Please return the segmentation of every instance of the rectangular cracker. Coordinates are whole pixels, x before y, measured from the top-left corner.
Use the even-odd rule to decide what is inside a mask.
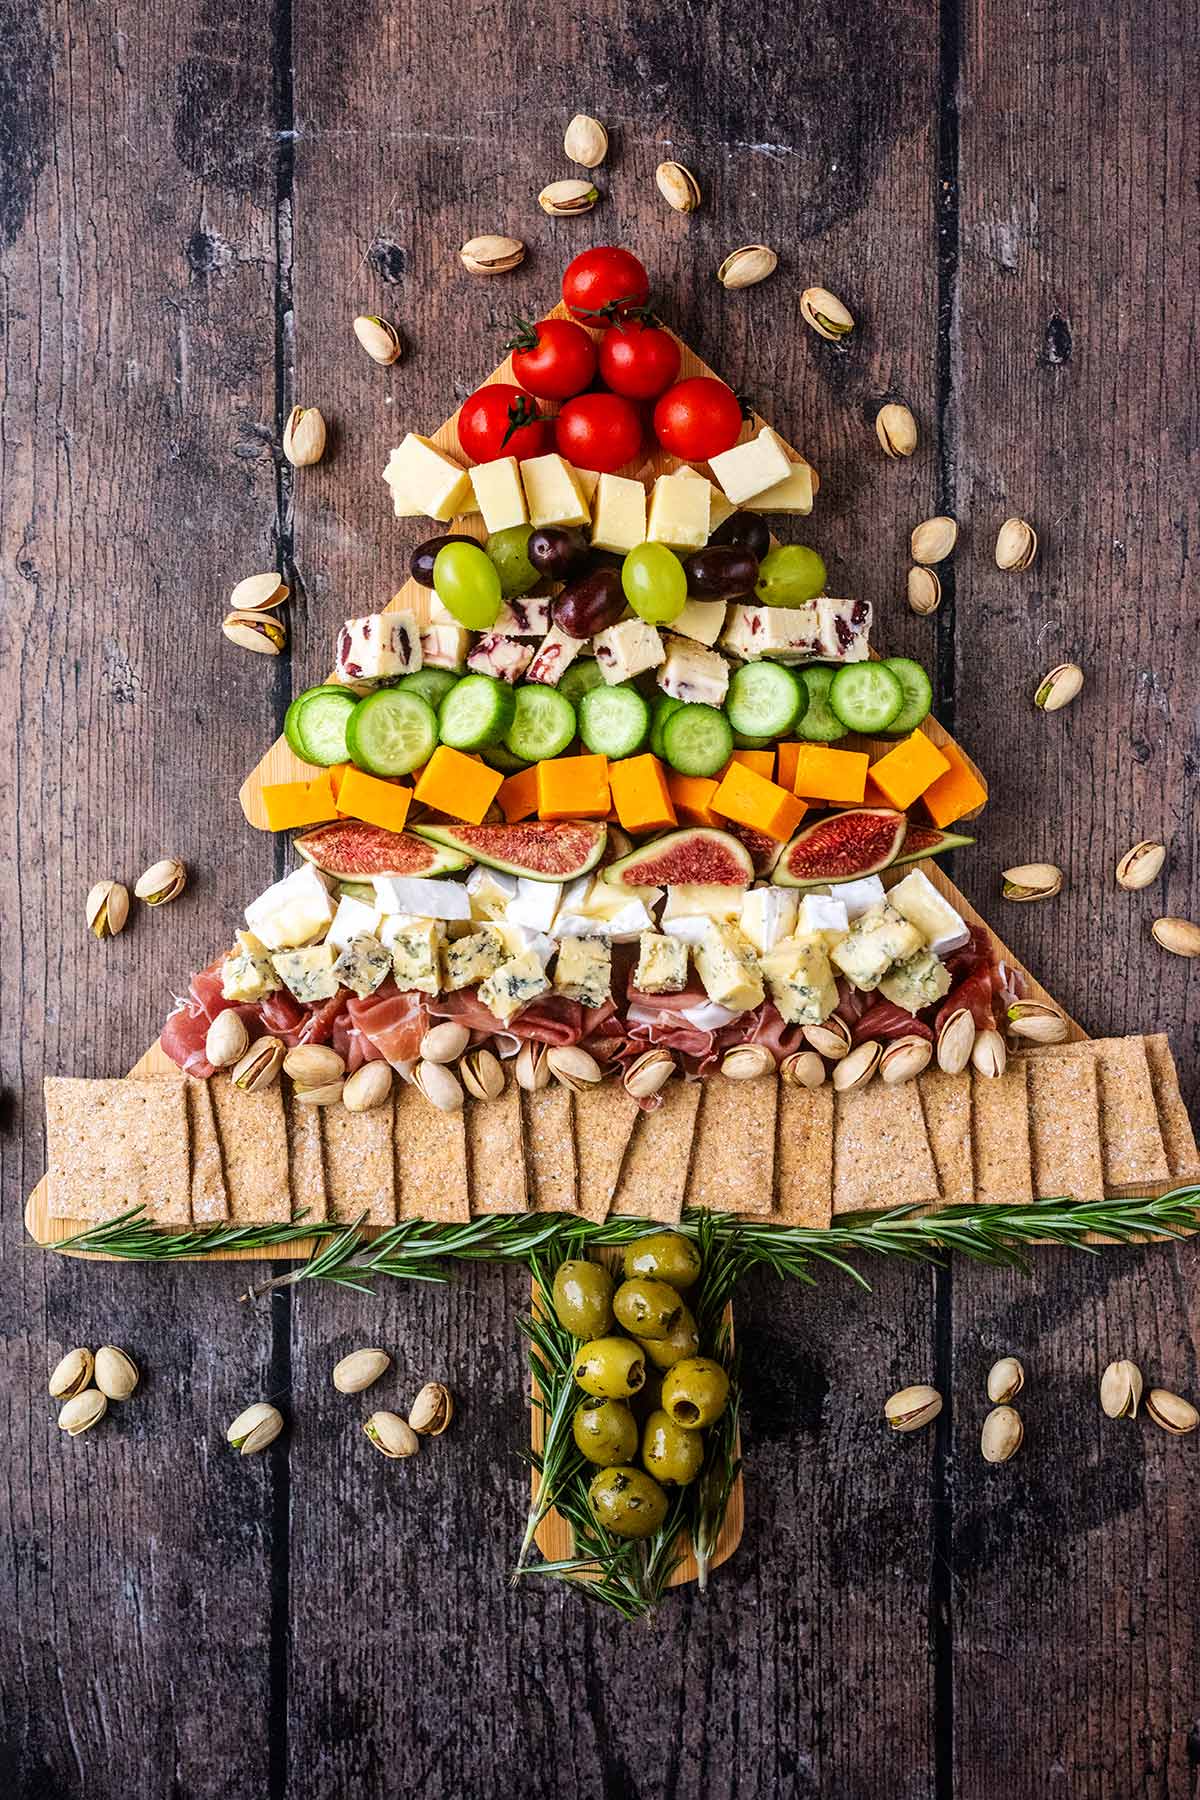
[[[401,1082],[396,1086],[394,1146],[399,1218],[455,1223],[470,1219],[466,1132],[463,1112],[445,1113],[432,1106],[413,1085]]]
[[[293,1220],[304,1214],[306,1220],[323,1221],[329,1217],[321,1118],[322,1108],[301,1103],[293,1092],[287,1104],[287,1124],[289,1145],[290,1179]]]
[[[940,1206],[973,1204],[975,1190],[972,1160],[971,1093],[970,1081],[966,1076],[949,1074],[939,1069],[926,1069],[918,1079],[917,1084],[941,1194]]]
[[[619,1081],[610,1079],[577,1092],[574,1097],[574,1112],[579,1191],[578,1200],[580,1215],[598,1223],[607,1216],[618,1184],[625,1155],[641,1109]]]
[[[786,1225],[827,1228],[831,1222],[834,1130],[833,1089],[828,1083],[816,1090],[781,1082],[779,1091],[776,1151],[776,1216]]]
[[[227,1076],[217,1074],[209,1083],[225,1172],[231,1222],[235,1224],[291,1222],[291,1197],[283,1098],[279,1084],[250,1095],[235,1087]]]
[[[1200,1156],[1189,1114],[1181,1096],[1175,1063],[1166,1034],[1156,1034],[1143,1039],[1170,1176],[1176,1182],[1193,1182],[1200,1178]]]
[[[140,1091],[141,1105],[129,1094],[130,1128],[137,1133],[142,1164],[141,1196],[148,1217],[159,1223],[186,1224],[191,1221],[191,1166],[189,1121],[186,1083],[180,1074],[171,1074],[141,1078],[127,1078],[119,1085],[126,1090]]]
[[[522,1091],[527,1166],[533,1212],[578,1212],[578,1170],[571,1090],[559,1084],[553,1084],[533,1092]]]
[[[1104,1194],[1104,1175],[1100,1133],[1097,1071],[1096,1062],[1088,1057],[1031,1058],[1027,1070],[1030,1141],[1034,1198],[1040,1199],[1070,1198],[1079,1201],[1099,1200]]]
[[[677,1223],[682,1213],[701,1093],[701,1082],[670,1079],[662,1090],[663,1106],[651,1112],[641,1112],[634,1125],[611,1210],[614,1215],[631,1216],[663,1223]]]
[[[502,1094],[492,1101],[467,1100],[464,1112],[471,1214],[528,1212],[529,1200],[519,1087],[510,1077]]]
[[[122,1125],[121,1108],[128,1109],[129,1102],[116,1100],[124,1085],[121,1081],[71,1078],[47,1078],[44,1083],[47,1147],[47,1172],[51,1217],[93,1220],[104,1220],[141,1203],[142,1160],[135,1140]]]
[[[229,1203],[212,1100],[207,1081],[188,1077],[186,1081],[191,1131],[191,1215],[196,1225],[226,1222],[229,1218]]]
[[[1028,1111],[1027,1062],[1023,1057],[1012,1057],[1002,1075],[990,1078],[973,1070],[970,1077],[975,1201],[982,1204],[1019,1204],[1032,1202],[1033,1190]]]
[[[939,1198],[937,1176],[916,1083],[889,1085],[877,1079],[858,1092],[836,1095],[833,1173],[833,1215],[886,1208],[905,1203],[933,1203]]]
[[[387,1225],[397,1221],[396,1156],[393,1146],[395,1101],[391,1094],[382,1105],[361,1113],[350,1112],[340,1105],[320,1108],[328,1218],[348,1224],[363,1216],[364,1224]]]
[[[1078,1041],[1026,1053],[1030,1060],[1084,1055],[1095,1059],[1097,1069],[1105,1188],[1136,1186],[1169,1180],[1170,1172],[1143,1038],[1134,1037]]]
[[[716,1077],[704,1081],[685,1200],[687,1205],[709,1210],[758,1216],[770,1213],[773,1205],[776,1126],[779,1081],[775,1072],[747,1082]]]

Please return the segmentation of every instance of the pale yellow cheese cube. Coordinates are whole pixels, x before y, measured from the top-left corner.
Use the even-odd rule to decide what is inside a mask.
[[[641,481],[606,473],[600,475],[594,501],[591,542],[594,547],[624,555],[646,540],[646,493]]]
[[[707,543],[710,529],[709,485],[680,475],[658,476],[652,495],[646,536],[648,541],[662,543],[676,550],[690,551],[701,548]]]
[[[720,489],[698,470],[694,469],[691,465],[683,464],[675,472],[678,476],[704,482],[709,491],[709,533],[710,537],[737,509],[725,496]]]
[[[477,465],[470,470],[470,478],[479,510],[489,534],[528,523],[528,513],[516,457],[508,456]]]
[[[590,523],[590,511],[571,466],[558,454],[551,453],[522,461],[520,468],[531,523],[535,528],[584,525]]]
[[[571,465],[572,472],[585,502],[591,508],[600,478],[599,472]]]
[[[782,441],[770,427],[764,426],[755,438],[708,459],[710,469],[729,500],[737,504],[753,499],[789,477],[791,465]]]
[[[803,460],[791,464],[787,477],[756,496],[753,501],[753,510],[763,513],[795,513],[807,515],[812,513],[814,492],[811,467]]]
[[[426,516],[447,523],[473,503],[470,478],[466,470],[429,440],[410,431],[399,446],[392,450],[382,477],[392,491],[395,514],[400,517]]]

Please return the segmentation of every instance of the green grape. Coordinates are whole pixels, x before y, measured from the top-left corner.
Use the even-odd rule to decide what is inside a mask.
[[[496,621],[501,605],[501,580],[495,565],[481,547],[473,544],[450,543],[438,552],[433,564],[433,586],[440,600],[463,626],[477,630],[486,630]]]
[[[508,600],[525,595],[541,577],[527,556],[527,546],[534,528],[526,524],[503,529],[489,535],[486,545],[486,553],[499,572],[502,598]]]
[[[825,592],[826,570],[822,557],[803,544],[773,547],[761,561],[755,592],[759,601],[772,606],[797,606]]]
[[[624,560],[621,571],[622,588],[631,608],[645,621],[651,624],[668,624],[683,610],[687,597],[687,576],[681,560],[663,544],[644,543],[631,550]]]

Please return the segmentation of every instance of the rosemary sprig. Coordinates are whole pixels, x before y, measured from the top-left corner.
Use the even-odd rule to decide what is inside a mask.
[[[63,1240],[42,1247],[58,1252],[95,1255],[134,1261],[167,1261],[197,1257],[223,1250],[238,1249],[247,1250],[266,1249],[309,1238],[330,1236],[344,1230],[339,1224],[316,1221],[304,1224],[305,1214],[286,1224],[232,1227],[203,1227],[181,1232],[165,1231],[146,1218],[144,1208],[140,1205]]]

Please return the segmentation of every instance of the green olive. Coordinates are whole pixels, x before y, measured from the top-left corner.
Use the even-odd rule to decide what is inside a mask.
[[[613,1310],[618,1323],[632,1335],[641,1339],[661,1339],[667,1337],[682,1315],[683,1305],[677,1290],[662,1281],[640,1278],[625,1281],[617,1288],[613,1301]]]
[[[692,1313],[684,1305],[680,1318],[667,1336],[656,1340],[640,1338],[640,1342],[650,1362],[660,1369],[668,1369],[685,1358],[697,1356],[700,1346],[699,1334]]]
[[[644,1354],[638,1344],[626,1338],[603,1336],[582,1344],[576,1356],[574,1370],[575,1380],[584,1391],[599,1398],[626,1399],[640,1390],[645,1380]]]
[[[636,1451],[638,1440],[637,1423],[630,1409],[620,1401],[608,1399],[592,1399],[581,1404],[574,1413],[573,1432],[576,1445],[587,1461],[600,1466],[628,1463]]]
[[[588,1498],[590,1508],[598,1523],[617,1536],[627,1538],[649,1537],[662,1523],[668,1508],[667,1494],[651,1476],[633,1466],[619,1465],[598,1471],[589,1485]]]
[[[700,1278],[701,1260],[697,1246],[689,1239],[677,1233],[657,1232],[636,1240],[627,1247],[624,1254],[624,1273],[627,1278],[650,1277],[667,1282],[678,1290],[690,1288]]]
[[[612,1303],[613,1281],[609,1271],[600,1264],[585,1260],[569,1260],[561,1264],[555,1275],[552,1294],[555,1313],[561,1325],[574,1336],[585,1339],[602,1336],[611,1329],[613,1321]]]
[[[661,1483],[683,1486],[694,1480],[702,1466],[704,1458],[704,1440],[701,1431],[682,1428],[665,1411],[657,1410],[650,1414],[643,1429],[641,1459],[647,1470]]]
[[[676,1425],[692,1430],[711,1425],[725,1409],[729,1391],[729,1378],[720,1364],[708,1358],[692,1357],[680,1361],[665,1374],[662,1386],[662,1405]]]

